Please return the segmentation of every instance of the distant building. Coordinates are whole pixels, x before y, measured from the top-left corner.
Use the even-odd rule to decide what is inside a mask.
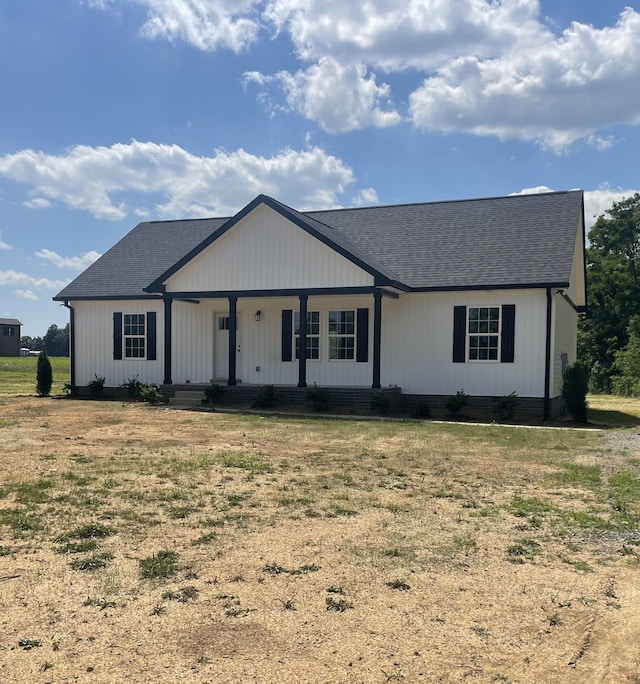
[[[21,356],[21,349],[20,345],[21,333],[21,327],[22,323],[16,319],[0,318],[0,356],[7,356],[16,357]]]

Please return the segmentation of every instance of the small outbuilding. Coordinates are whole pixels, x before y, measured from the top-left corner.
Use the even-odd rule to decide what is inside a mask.
[[[21,337],[21,328],[22,324],[19,320],[10,318],[0,318],[0,356],[15,357],[21,356],[21,347],[20,343]]]

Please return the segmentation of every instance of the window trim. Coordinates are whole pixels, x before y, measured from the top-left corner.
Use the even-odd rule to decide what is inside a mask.
[[[123,360],[134,360],[132,361],[146,360],[148,351],[147,335],[148,331],[147,318],[146,313],[129,313],[123,312],[122,337],[122,356]],[[134,351],[136,347],[127,345],[127,340],[136,340],[141,341],[142,354],[134,355],[128,352]],[[138,331],[137,334],[132,334],[131,329],[132,325],[136,327]],[[134,317],[138,317],[137,322],[127,321],[128,316],[129,318]],[[140,326],[142,326],[142,335],[139,331]],[[127,328],[129,325],[130,331],[127,335]]]
[[[307,310],[307,331],[306,335],[307,341],[307,353],[306,360],[312,362],[318,362],[322,361],[322,312],[319,310]],[[300,314],[300,310],[292,312],[292,361],[299,361],[299,340],[300,334],[298,330],[300,326],[299,322]],[[309,341],[317,339],[317,358],[309,357]],[[317,333],[309,333],[309,325],[315,323],[308,320],[313,314],[317,314]]]
[[[466,333],[465,337],[466,357],[467,361],[474,363],[501,363],[501,357],[503,313],[499,304],[492,306],[468,306],[467,310]],[[472,358],[472,353],[471,338],[491,337],[497,341],[495,346],[490,345],[485,347],[479,345],[472,348],[479,353],[484,350],[488,352],[495,349],[495,358]],[[489,328],[492,322],[491,315],[491,310],[497,311],[497,329],[494,331],[471,331],[471,326],[475,323],[479,324],[486,322]],[[479,314],[477,320],[472,320],[471,312],[475,310],[479,312],[484,309],[487,309],[487,318],[480,318]]]
[[[352,308],[350,309],[331,309],[327,311],[328,362],[357,362],[357,309]],[[336,357],[332,357],[332,340],[339,340],[337,339],[347,340],[351,340],[352,344],[345,349],[351,353],[351,356],[342,358]],[[349,325],[353,328],[351,333],[339,332],[332,333],[331,329],[332,323],[332,314],[344,314],[347,313],[351,314],[351,321],[336,321],[336,325]]]

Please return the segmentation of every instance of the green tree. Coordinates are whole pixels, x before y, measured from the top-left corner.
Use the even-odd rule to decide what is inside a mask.
[[[612,378],[617,372],[615,365],[616,354],[628,344],[628,328],[631,317],[640,313],[640,192],[632,197],[616,202],[595,223],[588,235],[590,244],[586,251],[589,306],[589,314],[581,325],[579,333],[579,359],[591,374],[591,389],[597,391],[610,391]]]
[[[43,338],[43,347],[49,356],[59,357],[60,356],[69,356],[69,323],[64,328],[60,328],[53,323],[48,329]]]
[[[38,357],[37,366],[37,392],[39,396],[48,396],[50,393],[53,381],[53,376],[52,367],[48,357],[46,351],[41,351]]]
[[[628,396],[640,396],[640,316],[635,316],[631,318],[628,328],[628,342],[625,348],[617,352],[615,357],[614,368],[620,373],[613,378],[613,391],[617,394]]]

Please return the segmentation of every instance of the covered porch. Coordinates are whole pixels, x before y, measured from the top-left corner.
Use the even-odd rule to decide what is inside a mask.
[[[269,290],[164,292],[162,296],[164,309],[164,368],[163,387],[168,388],[174,385],[205,385],[214,382],[229,387],[274,385],[304,389],[313,384],[329,387],[365,387],[376,390],[381,389],[381,354],[384,299],[399,299],[398,291],[373,285],[362,287]]]

